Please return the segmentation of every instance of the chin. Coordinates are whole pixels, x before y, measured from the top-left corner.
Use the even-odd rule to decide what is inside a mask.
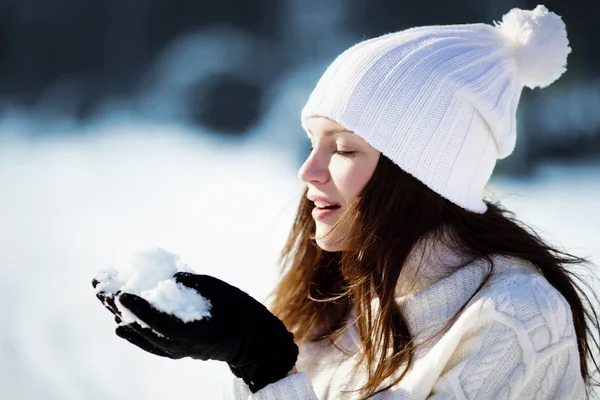
[[[324,238],[322,239],[316,239],[316,243],[318,247],[325,251],[330,252],[335,252],[342,251],[342,246],[340,242],[338,241],[334,241],[329,238]]]
[[[329,235],[330,230],[332,226],[317,226],[315,234],[316,239],[315,240],[318,247],[325,251],[330,252],[338,252],[343,250],[343,233],[338,230],[335,235]]]

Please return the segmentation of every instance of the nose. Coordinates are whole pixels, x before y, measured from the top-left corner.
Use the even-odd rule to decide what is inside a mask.
[[[329,169],[329,160],[320,152],[314,149],[299,170],[298,175],[299,179],[306,183],[326,183],[330,176]]]

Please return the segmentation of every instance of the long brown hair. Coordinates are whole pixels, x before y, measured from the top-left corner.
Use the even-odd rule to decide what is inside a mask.
[[[315,225],[311,215],[313,204],[303,196],[288,240],[282,252],[283,276],[273,293],[272,310],[294,334],[296,342],[332,340],[343,332],[352,307],[356,308],[358,330],[363,347],[360,362],[366,364],[369,375],[366,385],[359,390],[365,399],[400,382],[412,364],[417,344],[413,342],[404,316],[394,297],[398,278],[412,247],[428,234],[442,241],[440,232],[448,230],[470,260],[487,259],[489,267],[486,277],[472,297],[492,275],[494,267],[491,257],[494,253],[529,260],[570,305],[578,344],[581,372],[588,388],[593,384],[592,370],[599,371],[596,355],[599,344],[592,332],[600,327],[591,301],[581,288],[582,280],[564,266],[571,264],[585,264],[585,260],[549,246],[531,229],[521,223],[497,204],[487,202],[488,210],[483,214],[469,212],[443,198],[381,155],[374,174],[345,215],[354,217],[345,245],[352,251],[326,252],[319,248],[314,241]],[[399,375],[391,384],[377,391],[379,385],[399,371]],[[374,297],[379,300],[380,310],[373,315],[370,305]],[[448,324],[455,320],[461,309]]]

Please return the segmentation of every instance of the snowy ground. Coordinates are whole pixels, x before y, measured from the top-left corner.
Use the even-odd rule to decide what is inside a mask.
[[[179,255],[198,271],[213,274],[239,286],[258,298],[264,298],[276,280],[275,259],[289,229],[301,187],[296,177],[296,154],[264,146],[258,141],[234,148],[172,126],[100,126],[82,135],[42,140],[0,135],[0,300],[0,397],[8,399],[178,399],[219,398],[221,374],[227,373],[222,363],[166,360],[144,353],[115,336],[112,318],[95,298],[90,282],[98,270],[112,266],[122,256],[153,243]],[[590,256],[600,265],[600,166],[544,168],[533,181],[496,180],[492,188],[521,219],[543,230],[543,235],[580,255]]]

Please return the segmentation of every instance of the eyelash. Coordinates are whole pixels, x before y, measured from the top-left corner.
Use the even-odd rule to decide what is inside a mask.
[[[335,151],[334,154],[339,155],[343,157],[352,157],[356,154],[355,153],[354,151]]]
[[[333,152],[335,153],[333,154],[339,155],[343,157],[349,157],[349,158],[354,156],[356,152],[354,151],[341,151],[337,150]],[[310,147],[308,148],[309,152],[312,152],[314,148],[312,147]]]

